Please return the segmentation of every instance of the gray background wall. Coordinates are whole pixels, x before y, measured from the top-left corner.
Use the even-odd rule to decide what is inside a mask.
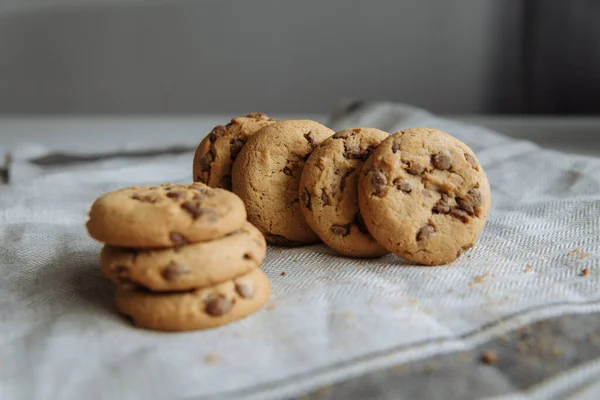
[[[273,112],[326,112],[342,97],[353,97],[402,101],[449,113],[520,112],[533,97],[523,93],[528,69],[523,67],[524,19],[525,14],[520,0],[254,0],[140,1],[120,2],[99,0],[51,2],[6,0],[0,10],[0,113],[196,113],[262,110]]]

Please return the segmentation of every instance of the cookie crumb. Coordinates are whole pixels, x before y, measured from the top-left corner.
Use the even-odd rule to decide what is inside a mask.
[[[588,258],[589,254],[586,252],[578,248],[577,248],[572,251],[568,253],[567,252],[567,256],[580,259],[584,259]]]
[[[279,248],[280,253],[283,253],[283,248]]]
[[[533,267],[530,265],[528,265],[525,269],[524,271],[525,273],[530,272],[531,272],[531,271]]]
[[[588,276],[589,274],[589,268],[586,268],[582,270],[580,276]]]
[[[276,305],[274,304],[270,304],[266,306],[266,309],[269,310],[274,310],[276,309]]]
[[[485,283],[485,279],[491,274],[489,272],[482,275],[479,275],[475,276],[474,280],[469,283],[469,286],[474,286],[472,285],[478,284]]]
[[[345,314],[343,315],[345,319],[350,319],[353,315],[353,314],[349,312],[345,312],[347,313],[343,313]]]
[[[497,364],[498,361],[498,357],[496,352],[490,351],[485,351],[481,356],[481,362],[485,364],[490,365]]]
[[[205,358],[205,362],[208,364],[213,364],[218,363],[220,359],[218,355],[219,354],[211,353]]]
[[[282,272],[281,271],[280,276],[286,276],[286,272]]]

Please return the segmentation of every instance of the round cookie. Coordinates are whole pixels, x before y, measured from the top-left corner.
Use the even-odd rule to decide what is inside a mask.
[[[372,152],[389,134],[381,130],[370,128],[355,128],[340,131],[320,144],[309,157],[302,172],[299,189],[301,209],[308,224],[329,247],[345,255],[356,257],[376,257],[389,253],[377,243],[367,230],[359,211],[357,195],[357,187],[360,171],[364,162]]]
[[[165,331],[185,331],[211,328],[227,324],[245,317],[259,310],[269,299],[271,288],[269,280],[262,270],[257,267],[246,274],[211,287],[186,292],[154,293],[142,290],[129,290],[122,288],[117,288],[115,295],[117,311],[132,318],[135,325],[144,328]]]
[[[95,201],[91,208],[86,226],[91,237],[112,246],[121,247],[148,248],[176,247],[191,243],[216,239],[239,229],[245,224],[246,214],[244,205],[240,198],[227,190],[210,188],[202,183],[196,183],[191,185],[177,185],[169,184],[151,187],[134,187],[117,190],[106,194]]]
[[[318,237],[307,224],[300,208],[298,190],[302,169],[306,160],[312,151],[324,140],[335,133],[328,128],[316,122],[308,120],[289,120],[268,125],[252,135],[234,163],[232,173],[234,193],[241,197],[246,205],[249,220],[266,236],[268,243],[291,246],[312,243],[318,241]]]
[[[264,259],[266,251],[266,243],[262,234],[247,221],[241,229],[221,238],[211,241],[192,244],[174,249],[140,250],[105,246],[101,253],[101,262],[103,274],[116,284],[134,287],[139,286],[154,291],[182,291],[214,285],[232,278],[246,273],[260,265]]]
[[[434,129],[412,128],[394,134],[382,142],[369,158],[363,167],[359,183],[359,206],[368,229],[378,242],[388,250],[407,260],[427,265],[442,265],[453,261],[466,250],[473,246],[484,227],[491,205],[491,191],[487,177],[470,148],[452,136]]]
[[[202,182],[211,187],[216,187],[231,190],[231,172],[232,164],[250,136],[263,127],[275,122],[263,113],[251,113],[245,117],[233,118],[229,124],[216,126],[207,137],[202,140],[195,153],[193,161],[193,177],[194,181]]]

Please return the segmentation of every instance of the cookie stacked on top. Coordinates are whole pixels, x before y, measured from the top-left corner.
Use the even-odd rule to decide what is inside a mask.
[[[96,200],[91,208],[86,226],[90,236],[105,244],[101,254],[102,273],[114,283],[117,309],[122,313],[131,317],[136,325],[156,330],[179,331],[211,328],[240,319],[255,312],[267,302],[271,288],[268,279],[259,267],[265,257],[266,243],[260,231],[247,221],[244,203],[238,196],[226,190],[211,188],[201,183],[189,185],[168,184],[150,187],[131,187],[108,193]]]

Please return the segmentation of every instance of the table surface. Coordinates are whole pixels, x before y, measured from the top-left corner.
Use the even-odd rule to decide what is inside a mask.
[[[37,143],[51,150],[67,152],[104,152],[116,149],[139,148],[140,141],[150,149],[165,146],[195,146],[215,125],[222,124],[232,117],[225,115],[212,114],[192,116],[60,116],[0,116],[0,151],[7,151],[23,143]],[[550,117],[453,115],[448,117],[483,126],[515,137],[534,141],[545,147],[571,152],[600,155],[600,117]],[[327,114],[289,114],[273,116],[278,119],[311,119],[324,123],[329,119]]]

